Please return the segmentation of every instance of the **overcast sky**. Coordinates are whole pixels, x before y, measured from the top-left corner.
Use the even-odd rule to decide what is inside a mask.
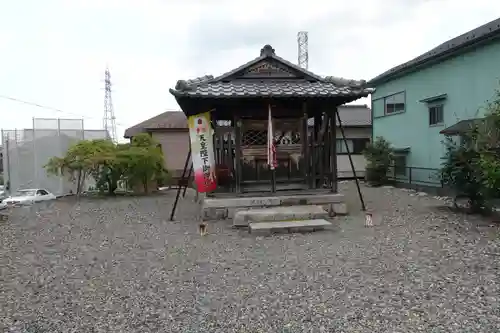
[[[271,44],[278,55],[297,63],[297,31],[309,31],[309,69],[318,74],[339,76],[355,79],[369,79],[382,72],[430,49],[438,44],[500,16],[500,0],[360,0],[356,1],[326,0],[291,1],[285,0],[34,0],[0,0],[0,96],[11,97],[63,110],[56,112],[0,98],[0,127],[6,129],[31,127],[32,117],[85,118],[85,128],[102,128],[104,71],[109,65],[113,86],[113,99],[119,137],[123,136],[124,129],[168,109],[178,109],[178,105],[168,91],[177,81],[207,74],[218,75],[258,56],[262,45]]]

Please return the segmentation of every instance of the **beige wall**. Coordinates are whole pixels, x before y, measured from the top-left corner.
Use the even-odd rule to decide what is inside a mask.
[[[372,130],[372,128],[366,128],[358,127],[360,128],[354,127],[350,127],[352,128],[345,128],[344,130],[346,138],[371,138]],[[342,139],[342,134],[340,130],[338,128],[336,132],[336,137],[340,139],[341,137]]]
[[[162,150],[165,157],[165,165],[167,169],[171,172],[174,177],[179,176],[182,172],[185,163],[186,157],[189,151],[189,135],[187,131],[182,132],[153,132],[152,136],[154,140],[161,144]]]
[[[165,164],[168,170],[172,172],[174,176],[180,176],[184,166],[186,156],[189,150],[189,136],[188,132],[153,132],[152,135],[155,140],[161,144],[163,152],[165,156]],[[338,174],[339,178],[353,177],[351,166],[347,155],[338,155],[337,160]],[[371,128],[345,128],[345,134],[347,138],[371,138]],[[353,162],[358,177],[363,177],[366,165],[366,161],[362,155],[352,155]],[[337,130],[337,138],[342,138],[341,130]]]
[[[339,178],[349,178],[354,176],[350,163],[348,155],[337,155],[337,173]],[[351,155],[353,162],[354,168],[356,172],[356,177],[364,177],[366,165],[366,161],[363,155]]]
[[[337,172],[339,178],[349,178],[354,176],[353,174],[348,155],[337,155],[337,166],[338,174]],[[371,138],[372,128],[345,128],[345,134],[346,138]],[[363,155],[351,155],[353,162],[354,168],[356,172],[356,177],[364,177],[366,165],[366,161]],[[337,138],[342,139],[342,133],[337,129],[336,134]]]

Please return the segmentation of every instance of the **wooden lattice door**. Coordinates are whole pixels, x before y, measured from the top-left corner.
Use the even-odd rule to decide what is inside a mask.
[[[241,147],[242,155],[242,181],[245,183],[270,183],[272,174],[267,164],[267,120],[246,120],[242,122],[242,143]],[[301,165],[302,149],[300,138],[301,120],[274,119],[273,123],[278,165],[275,171],[277,181],[285,183],[291,181],[299,181],[302,176],[300,165]]]

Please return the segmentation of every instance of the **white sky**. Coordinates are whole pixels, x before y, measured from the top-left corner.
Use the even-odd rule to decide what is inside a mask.
[[[106,65],[110,67],[113,86],[113,99],[119,138],[123,135],[124,129],[168,109],[178,109],[178,105],[168,91],[180,79],[187,79],[206,74],[218,75],[258,56],[262,45],[271,44],[278,55],[293,62],[297,61],[297,31],[309,30],[309,69],[321,75],[332,75],[355,79],[369,79],[432,48],[438,44],[500,16],[500,0],[360,0],[356,1],[326,0],[291,1],[279,0],[37,0],[0,0],[0,96],[12,97],[63,110],[57,112],[31,106],[0,97],[0,127],[6,129],[30,127],[34,117],[85,118],[85,128],[101,129],[104,102],[103,78]]]

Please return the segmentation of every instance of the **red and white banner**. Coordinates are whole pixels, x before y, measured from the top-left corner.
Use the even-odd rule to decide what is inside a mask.
[[[210,112],[205,112],[188,118],[191,146],[192,157],[194,176],[194,180],[198,192],[202,193],[214,191],[217,187],[215,160],[213,145],[213,131],[210,124]]]
[[[269,104],[268,109],[268,122],[267,143],[267,163],[270,169],[273,170],[277,167],[276,148],[275,144],[273,127],[272,120],[271,107]]]

